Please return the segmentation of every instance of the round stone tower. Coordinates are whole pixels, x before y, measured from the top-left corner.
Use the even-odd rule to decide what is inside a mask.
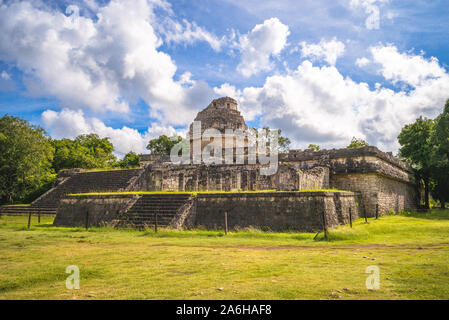
[[[235,99],[228,97],[223,97],[214,100],[204,109],[198,113],[194,121],[201,121],[201,135],[203,135],[204,131],[211,128],[219,131],[222,135],[222,145],[224,151],[225,145],[225,138],[229,136],[225,134],[226,129],[239,130],[244,133],[248,128],[243,117],[238,109],[238,105]],[[207,138],[206,140],[193,136],[193,122],[189,129],[189,133],[191,148],[194,140],[201,140],[201,150],[211,142]],[[247,140],[245,137],[244,141],[244,145],[247,146]],[[231,135],[232,139],[234,140],[235,136]]]
[[[243,117],[238,109],[238,105],[235,99],[228,97],[223,97],[214,100],[204,109],[198,113],[194,121],[201,121],[201,131],[203,132],[207,129],[212,128],[216,129],[223,133],[225,132],[225,129],[239,129],[245,132],[248,128]],[[189,133],[191,137],[193,124],[191,123]]]

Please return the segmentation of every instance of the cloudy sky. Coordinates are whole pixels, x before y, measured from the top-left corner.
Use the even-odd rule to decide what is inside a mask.
[[[211,99],[226,95],[236,98],[249,126],[279,128],[293,141],[293,147],[304,149],[311,142],[326,148],[345,147],[354,135],[386,151],[398,151],[397,136],[402,126],[413,121],[420,115],[434,117],[442,111],[445,100],[449,95],[449,0],[277,0],[271,1],[249,0],[184,0],[138,0],[10,1],[0,0],[0,115],[7,114],[19,116],[41,126],[54,138],[72,138],[80,134],[94,132],[103,137],[110,137],[119,155],[129,151],[144,152],[148,139],[164,134],[184,133],[198,111],[207,106]]]

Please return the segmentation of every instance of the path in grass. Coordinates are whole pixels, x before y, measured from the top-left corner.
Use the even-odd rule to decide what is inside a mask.
[[[31,230],[26,230],[27,217],[1,217],[0,225],[0,299],[250,299],[449,299],[449,236],[449,211],[436,211],[430,214],[417,214],[383,217],[379,220],[370,219],[367,225],[361,220],[356,222],[353,229],[344,226],[330,232],[331,241],[313,241],[314,234],[302,233],[263,233],[255,230],[229,233],[226,237],[221,231],[194,230],[190,231],[172,231],[162,230],[156,234],[152,231],[118,230],[107,228],[92,228],[87,232],[81,228],[63,228],[51,226],[52,218],[44,217],[39,227],[34,217]],[[66,269],[70,264],[79,266],[81,274],[81,290],[69,290],[65,289]],[[380,268],[381,288],[377,291],[366,290],[366,266],[374,265]]]

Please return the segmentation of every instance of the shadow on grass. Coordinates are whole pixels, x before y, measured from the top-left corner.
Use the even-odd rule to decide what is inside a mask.
[[[33,225],[33,227],[42,228],[50,228],[57,227],[55,226],[51,223],[43,223],[41,224],[37,224]]]
[[[424,211],[416,211],[404,212],[402,215],[406,217],[410,217],[417,218],[433,220],[449,220],[449,210],[447,209],[433,209],[426,212]]]

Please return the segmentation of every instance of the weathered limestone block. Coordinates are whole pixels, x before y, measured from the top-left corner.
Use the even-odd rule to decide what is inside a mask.
[[[94,226],[115,225],[118,221],[119,217],[137,201],[139,197],[138,195],[88,195],[84,196],[68,196],[65,198],[61,199],[53,225],[58,226],[86,226],[86,222],[90,226]]]
[[[229,229],[236,228],[255,227],[269,230],[280,231],[293,230],[307,232],[315,232],[323,229],[323,214],[328,228],[332,228],[342,224],[349,223],[349,209],[354,220],[358,219],[360,214],[359,195],[352,193],[326,192],[269,192],[265,193],[199,194],[196,199],[195,218],[190,219],[189,226],[202,226],[207,228],[224,229],[224,212],[227,212]]]
[[[281,190],[290,191],[299,190],[299,177],[298,170],[295,168],[291,166],[287,165],[280,165],[276,174],[276,190]]]
[[[376,174],[339,174],[332,177],[332,187],[340,189],[356,191],[361,193],[362,203],[367,212],[367,217],[373,217],[376,213],[376,205],[378,205],[380,215],[389,213],[390,209],[395,213],[399,213],[403,210],[410,210],[416,208],[417,198],[416,190],[413,184],[395,180],[388,177]]]

